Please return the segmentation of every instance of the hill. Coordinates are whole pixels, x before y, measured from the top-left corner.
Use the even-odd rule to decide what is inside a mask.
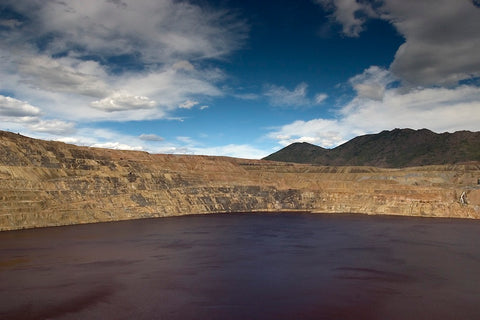
[[[453,133],[446,133],[438,134],[426,129],[417,130],[407,129],[395,129],[391,131],[383,131],[377,134],[370,134],[357,137],[333,149],[326,149],[307,143],[294,143],[264,158],[266,160],[338,166],[369,166],[393,168],[462,163],[473,161],[480,161],[480,132],[460,131]]]
[[[208,156],[152,154],[138,151],[128,151],[83,147],[58,142],[33,139],[9,132],[0,131],[0,231],[26,228],[194,214],[241,212],[262,212],[299,211],[303,212],[385,214],[416,216],[480,218],[480,162],[467,164],[418,167],[399,169],[384,169],[372,167],[334,167]]]

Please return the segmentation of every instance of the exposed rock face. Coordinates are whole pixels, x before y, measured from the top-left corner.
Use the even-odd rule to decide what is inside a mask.
[[[377,134],[371,134],[357,137],[333,149],[326,149],[307,143],[294,143],[266,157],[265,160],[337,166],[370,166],[390,168],[395,168],[439,164],[454,164],[472,161],[480,161],[480,132],[460,131],[453,133],[446,133],[438,134],[426,129],[417,130],[407,129],[395,129],[391,131],[383,131]]]
[[[480,163],[457,165],[419,167],[403,169],[382,169],[370,167],[328,167],[220,157],[202,156],[156,155],[140,152],[90,148],[32,139],[0,130],[0,230],[14,229],[191,214],[222,212],[289,211],[302,211],[332,213],[353,213],[451,217],[480,218],[480,189],[477,183],[480,176]]]

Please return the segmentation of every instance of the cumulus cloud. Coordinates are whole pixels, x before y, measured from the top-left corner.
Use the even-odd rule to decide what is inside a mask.
[[[143,74],[137,74],[126,77],[122,80],[121,84],[123,88],[128,89],[128,91],[137,93],[155,100],[160,107],[166,110],[174,110],[178,108],[192,107],[200,103],[199,100],[206,97],[217,97],[225,94],[213,82],[205,78],[204,72],[197,71],[186,74],[171,68],[167,68],[159,71]]]
[[[6,96],[0,95],[0,124],[5,127],[17,131],[26,131],[34,133],[46,133],[56,135],[70,134],[75,132],[75,123],[56,119],[51,119],[45,120],[41,111],[40,108],[31,105],[27,102]]]
[[[67,122],[72,119],[76,121],[120,121],[168,118],[173,111],[188,100],[200,101],[206,97],[224,95],[217,83],[226,77],[221,70],[204,63],[205,59],[221,59],[242,46],[248,34],[248,25],[235,12],[208,6],[201,6],[187,1],[159,0],[66,1],[4,0],[0,9],[13,14],[0,16],[0,89],[28,100],[47,118],[60,118]]]
[[[380,100],[383,98],[386,88],[388,84],[393,82],[394,78],[391,73],[387,70],[376,66],[371,66],[362,73],[351,78],[349,82],[357,93],[357,97],[363,97],[368,98],[374,100]]]
[[[31,105],[27,102],[6,96],[0,95],[0,116],[9,117],[35,117],[40,116],[41,112],[39,108]]]
[[[478,124],[480,117],[478,111],[480,107],[480,88],[471,86],[461,86],[453,89],[443,88],[417,89],[405,92],[395,89],[387,89],[383,100],[374,100],[358,98],[351,101],[342,111],[342,122],[346,125],[366,131],[378,131],[385,128],[404,127],[417,128],[428,128],[438,132],[461,130],[478,130]],[[362,124],[366,121],[369,125]]]
[[[306,121],[298,120],[284,126],[268,134],[269,138],[276,140],[280,145],[285,146],[295,142],[306,142],[318,145],[327,148],[333,147],[345,141],[348,132],[347,128],[342,128],[338,120],[322,119],[312,119],[314,120]]]
[[[385,79],[394,79],[386,70],[375,67],[371,67],[360,75],[350,79],[350,83],[355,87],[358,93],[356,97],[340,108],[336,117],[331,119],[321,118],[308,121],[295,121],[271,131],[267,136],[284,146],[294,142],[303,141],[317,144],[323,147],[331,148],[358,135],[370,133],[376,133],[386,129],[401,128],[412,128],[416,129],[427,128],[437,132],[464,130],[476,131],[480,122],[480,87],[464,85],[453,88],[436,87],[430,88],[419,88],[407,90],[403,88],[389,87],[389,82]],[[366,89],[373,83],[373,89]]]
[[[478,61],[478,52],[480,52],[480,25],[478,1],[424,0],[420,1],[412,0],[385,0],[367,1],[345,0],[314,0],[328,10],[332,11],[331,17],[343,26],[343,33],[347,36],[358,37],[365,27],[365,23],[368,18],[378,18],[390,22],[405,39],[405,43],[400,46],[389,69],[407,84],[414,86],[423,86],[436,85],[449,86],[456,85],[460,81],[480,76],[480,65]]]
[[[70,135],[66,134],[62,136],[54,138],[52,139],[55,140],[77,145],[102,148],[106,148],[124,150],[131,150],[144,151],[149,149],[148,141],[142,140],[137,136],[133,136],[125,134],[112,130],[89,127],[83,127],[77,129],[74,135]]]
[[[405,38],[406,42],[399,47],[390,70],[410,84],[427,86],[431,84],[451,86],[456,85],[459,81],[480,76],[480,66],[477,53],[480,52],[480,18],[480,9],[470,1],[429,0],[421,1],[410,1],[389,0],[384,3],[382,18],[390,21]]]
[[[75,127],[75,123],[59,120],[54,119],[52,120],[39,120],[28,125],[28,128],[33,131],[39,133],[47,133],[55,135],[62,135],[71,134],[76,131]]]
[[[269,103],[273,106],[286,107],[298,107],[313,106],[311,105],[322,103],[327,96],[323,94],[317,94],[313,100],[307,96],[307,91],[308,85],[303,82],[296,86],[292,91],[282,86],[268,85],[265,87],[264,94],[269,99]]]
[[[88,0],[80,2],[74,0],[37,2],[32,0],[17,1],[13,0],[6,0],[2,3],[26,19],[23,28],[30,32],[31,37],[49,36],[48,45],[43,49],[52,54],[68,51],[73,47],[107,56],[130,55],[141,55],[141,60],[164,63],[180,58],[216,57],[227,54],[241,46],[248,30],[245,24],[231,12],[224,10],[217,10],[188,3],[170,0],[127,0],[119,2]]]
[[[72,93],[94,97],[101,97],[105,95],[107,89],[107,85],[98,76],[104,76],[104,73],[99,71],[103,70],[96,61],[82,61],[75,59],[64,58],[56,59],[42,55],[19,59],[18,66],[23,83],[26,83],[34,88],[54,92]]]
[[[120,92],[116,92],[109,96],[101,100],[95,101],[91,103],[92,107],[108,112],[123,111],[127,110],[150,109],[154,107],[156,103],[152,100],[147,97],[143,96],[139,96],[133,95],[127,92],[122,91]]]

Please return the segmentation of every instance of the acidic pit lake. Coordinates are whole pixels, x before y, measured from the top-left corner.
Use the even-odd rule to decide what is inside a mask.
[[[480,319],[480,221],[377,216],[284,213],[280,214],[219,214],[165,218],[5,232],[0,233],[0,319],[356,319]]]

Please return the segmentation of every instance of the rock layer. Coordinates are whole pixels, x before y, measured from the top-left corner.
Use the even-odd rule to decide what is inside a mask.
[[[371,167],[339,167],[317,166],[223,157],[149,154],[145,152],[112,150],[82,147],[56,142],[38,140],[7,132],[0,132],[0,230],[4,230],[156,217],[204,213],[301,211],[324,213],[353,213],[443,217],[480,218],[480,189],[478,183],[480,176],[480,163],[418,167],[399,169],[383,169]]]

